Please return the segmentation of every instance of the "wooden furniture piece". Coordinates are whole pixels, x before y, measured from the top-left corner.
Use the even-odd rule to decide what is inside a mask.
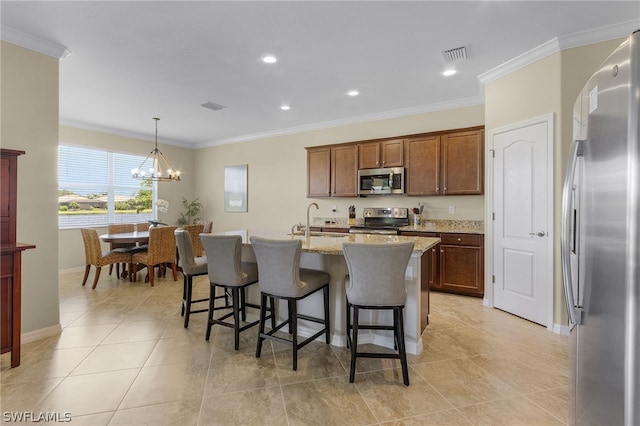
[[[92,289],[96,288],[98,282],[102,267],[107,265],[118,264],[130,264],[132,259],[132,253],[128,251],[123,252],[115,250],[103,252],[100,243],[100,239],[95,229],[84,228],[80,230],[83,239],[85,254],[85,271],[82,283],[82,287],[85,285],[92,265],[96,268]]]
[[[204,233],[204,224],[193,224],[189,225],[183,225],[182,229],[188,232],[190,236],[193,250],[194,257],[200,257],[204,256],[204,250],[200,236],[201,233]]]
[[[14,368],[20,365],[21,341],[21,257],[24,250],[35,248],[35,245],[16,242],[17,216],[17,171],[18,155],[24,155],[24,151],[0,149],[0,236],[1,240],[0,269],[0,353],[11,352],[11,367]]]
[[[407,139],[405,157],[407,169],[406,176],[406,195],[476,195],[483,194],[484,174],[484,128],[473,128],[468,130],[416,137]]]
[[[404,143],[404,139],[394,139],[375,142],[363,143],[359,144],[359,169],[372,169],[388,167],[402,167],[404,164],[404,156],[403,151]]]
[[[357,189],[358,151],[358,145],[341,145],[312,148],[307,148],[307,197],[357,197]]]
[[[430,290],[480,297],[484,297],[484,236],[480,234],[452,233],[440,233],[413,231],[402,231],[401,236],[437,237],[441,239],[441,243],[423,254],[429,257],[427,276]]]
[[[133,280],[136,281],[138,264],[142,264],[147,266],[148,277],[151,288],[154,286],[154,266],[161,265],[164,272],[164,266],[168,264],[172,267],[174,281],[177,281],[176,252],[176,243],[174,231],[178,228],[174,226],[168,226],[166,227],[151,227],[149,230],[149,239],[147,251],[135,253],[131,259],[133,266]]]

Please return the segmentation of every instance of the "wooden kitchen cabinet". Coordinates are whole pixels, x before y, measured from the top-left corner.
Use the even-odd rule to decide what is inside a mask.
[[[20,363],[21,325],[21,253],[36,246],[16,242],[17,196],[17,162],[18,156],[24,154],[24,151],[0,149],[0,238],[1,242],[0,267],[0,353],[11,352],[11,367],[17,367]]]
[[[405,161],[407,169],[406,180],[406,195],[474,195],[483,193],[484,153],[484,133],[483,128],[475,128],[466,130],[407,138],[406,144]]]
[[[387,167],[400,167],[404,166],[404,139],[394,139],[390,140],[364,143],[359,144],[359,169],[371,169]]]
[[[415,231],[402,231],[400,235],[407,236],[439,237],[442,242],[423,255],[429,255],[428,276],[429,285],[431,290],[480,297],[484,296],[484,259],[483,246],[484,236],[480,234],[446,233],[434,233]]]
[[[357,178],[358,162],[358,145],[348,145],[346,146],[338,146],[331,148],[331,196],[338,197],[356,197],[358,188]]]
[[[406,139],[406,157],[405,159],[406,167],[405,183],[407,195],[440,195],[440,136],[426,136]]]
[[[470,131],[444,134],[441,139],[442,185],[443,195],[470,195],[483,194],[484,172],[484,131],[479,129]]]
[[[439,235],[441,239],[439,258],[439,290],[479,297],[484,297],[484,268],[483,235],[473,234],[449,234],[443,233]]]
[[[324,146],[311,148],[307,148],[307,197],[357,197],[358,145],[347,145],[339,146]]]
[[[329,197],[331,194],[331,149],[328,145],[323,147],[307,148],[307,197]]]

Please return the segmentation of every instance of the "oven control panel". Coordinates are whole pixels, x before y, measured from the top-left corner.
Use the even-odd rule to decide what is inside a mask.
[[[364,208],[363,213],[363,218],[394,218],[401,219],[408,218],[408,208],[386,207],[372,207],[370,208]]]

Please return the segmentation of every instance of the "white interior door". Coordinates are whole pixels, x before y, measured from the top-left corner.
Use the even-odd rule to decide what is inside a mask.
[[[553,205],[551,149],[553,120],[551,115],[491,132],[491,143],[494,156],[492,166],[492,256],[493,306],[551,328],[553,324],[553,285],[552,262],[552,215]]]

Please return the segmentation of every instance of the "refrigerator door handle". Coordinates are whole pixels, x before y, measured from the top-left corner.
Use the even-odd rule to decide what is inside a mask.
[[[572,201],[571,192],[574,184],[573,179],[575,173],[577,160],[583,153],[583,146],[584,140],[576,140],[572,143],[570,158],[568,168],[566,172],[562,195],[562,211],[561,234],[561,254],[564,292],[570,324],[582,324],[582,319],[581,310],[577,305],[573,291],[573,286],[570,261],[571,243],[571,199]]]

